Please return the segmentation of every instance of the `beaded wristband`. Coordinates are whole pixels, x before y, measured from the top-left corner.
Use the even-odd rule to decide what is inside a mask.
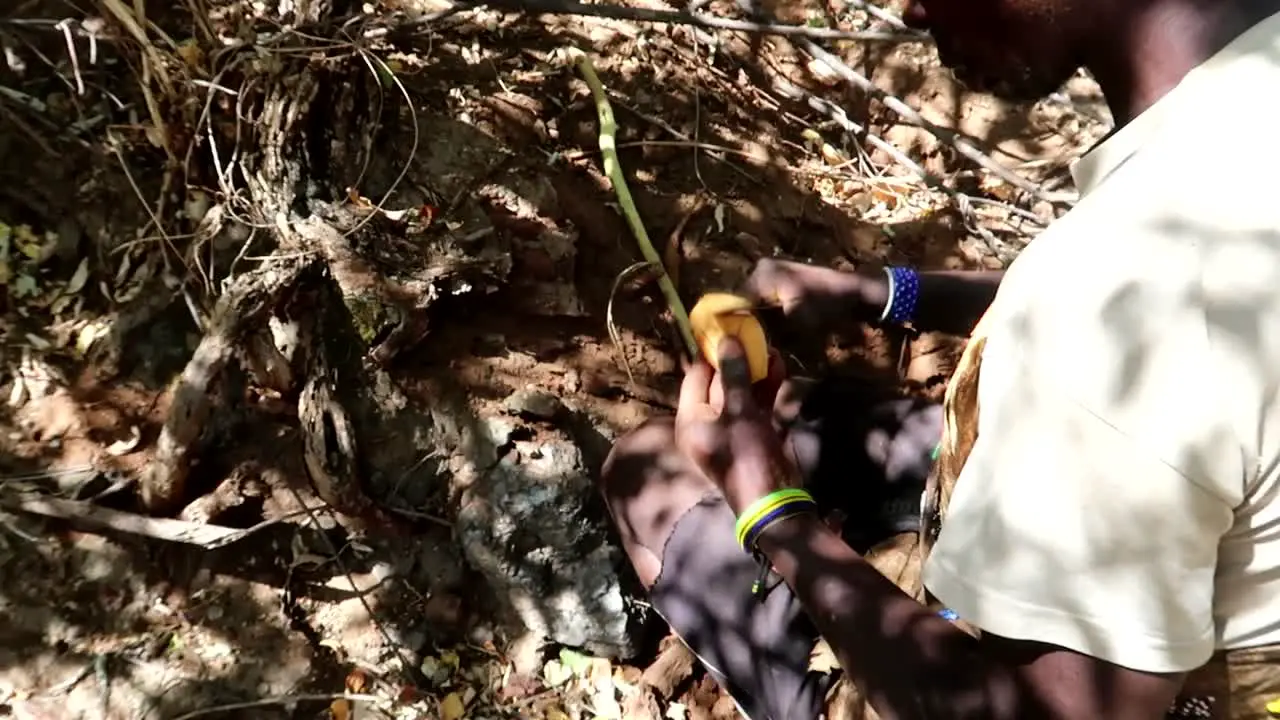
[[[753,551],[754,539],[763,528],[785,516],[817,507],[811,494],[802,488],[788,488],[771,492],[750,504],[739,516],[736,523],[735,533],[737,542],[749,553]]]
[[[766,515],[779,506],[793,500],[805,500],[812,501],[811,495],[802,488],[787,488],[771,492],[751,503],[739,516],[736,523],[735,532],[737,543],[743,544],[747,534],[754,525]]]
[[[780,521],[798,515],[812,512],[817,513],[817,506],[814,502],[801,499],[792,499],[777,507],[758,521],[748,530],[742,544],[744,550],[750,553],[755,553],[757,542],[761,534],[771,526]]]
[[[885,268],[889,288],[889,296],[881,316],[881,322],[891,322],[897,324],[904,324],[913,318],[919,294],[919,276],[912,268],[889,266]]]

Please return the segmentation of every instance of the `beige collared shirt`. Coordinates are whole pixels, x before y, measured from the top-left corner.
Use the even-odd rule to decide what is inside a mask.
[[[1280,177],[1280,16],[1273,16],[1244,34],[1190,74],[1159,102],[1082,158],[1073,170],[1083,197],[1075,208],[1038,237],[1011,266],[992,306],[979,386],[979,437],[957,483],[944,527],[923,574],[932,593],[967,620],[993,634],[1056,644],[1142,671],[1186,671],[1203,664],[1214,650],[1280,642]]]

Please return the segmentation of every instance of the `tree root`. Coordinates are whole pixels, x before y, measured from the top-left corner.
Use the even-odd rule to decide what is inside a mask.
[[[204,336],[176,383],[168,416],[158,439],[154,459],[141,478],[140,495],[144,509],[153,514],[164,514],[176,510],[184,500],[187,480],[213,409],[216,385],[248,333],[257,328],[272,311],[283,293],[296,282],[305,266],[292,260],[265,261],[259,268],[236,278],[218,301]]]
[[[227,370],[247,370],[254,387],[280,404],[296,397],[306,471],[318,496],[344,517],[392,527],[403,524],[380,509],[362,488],[362,480],[403,475],[398,458],[383,458],[379,449],[401,427],[390,422],[431,426],[406,405],[383,370],[398,354],[426,337],[428,308],[440,298],[475,292],[492,292],[506,284],[512,260],[502,242],[476,242],[493,228],[470,228],[458,234],[440,224],[425,223],[410,237],[399,213],[351,202],[351,188],[368,190],[368,166],[381,121],[395,117],[381,111],[382,78],[371,72],[362,54],[336,53],[323,62],[278,52],[271,63],[244,65],[251,54],[227,56],[227,77],[237,68],[247,73],[239,86],[233,136],[207,132],[220,160],[214,171],[224,193],[245,201],[239,211],[262,238],[253,253],[275,252],[256,269],[239,275],[222,288],[197,349],[172,388],[172,402],[151,463],[140,481],[141,505],[152,515],[173,515],[185,506],[188,517],[204,518],[221,511],[237,488],[233,482],[200,499],[189,497],[189,479],[225,411],[218,400],[227,394],[232,405],[242,401]],[[310,26],[325,27],[335,9],[331,0],[307,0],[291,12]],[[241,262],[250,241],[221,248],[209,266],[229,269]],[[204,284],[211,293],[221,280],[212,272]],[[395,185],[378,193],[390,197]]]
[[[361,471],[358,440],[351,414],[339,397],[339,388],[343,383],[340,370],[331,363],[328,350],[333,330],[325,325],[326,316],[337,310],[326,296],[334,294],[322,290],[319,294],[322,306],[309,330],[311,342],[307,343],[308,360],[304,384],[299,395],[298,412],[303,437],[305,465],[313,487],[320,498],[351,522],[359,525],[367,522],[397,530],[401,523],[383,511],[365,494],[360,483]]]
[[[261,497],[267,492],[258,477],[261,471],[257,463],[251,461],[239,465],[212,491],[198,498],[184,507],[177,519],[188,522],[208,524],[216,522],[227,512],[244,504],[248,497]]]

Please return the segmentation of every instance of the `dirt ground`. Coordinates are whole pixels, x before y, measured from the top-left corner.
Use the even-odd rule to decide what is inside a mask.
[[[617,664],[523,641],[496,610],[452,538],[459,488],[445,477],[433,484],[372,480],[401,530],[356,530],[321,511],[325,494],[310,487],[295,397],[230,368],[179,508],[166,516],[254,533],[209,549],[131,531],[120,518],[141,516],[138,479],[153,465],[178,384],[211,321],[218,277],[230,263],[255,263],[254,236],[271,228],[243,222],[230,248],[194,242],[211,205],[244,216],[215,178],[207,147],[192,143],[202,170],[170,184],[174,165],[154,136],[128,29],[101,9],[29,3],[0,12],[0,37],[9,65],[0,65],[0,392],[0,661],[0,715],[23,718],[356,717],[617,717],[660,647]],[[608,439],[673,406],[681,343],[650,272],[623,273],[642,259],[599,162],[597,116],[586,85],[555,49],[573,44],[591,53],[618,116],[620,157],[643,219],[687,305],[707,290],[733,289],[761,257],[799,258],[843,269],[888,262],[928,268],[999,267],[1068,204],[1030,197],[957,153],[955,142],[910,122],[780,37],[584,17],[475,10],[415,28],[411,37],[369,51],[395,80],[381,97],[376,142],[380,150],[355,177],[350,195],[449,229],[477,221],[507,244],[511,270],[490,294],[472,293],[432,305],[426,338],[397,352],[387,370],[414,405],[433,406],[453,397],[478,417],[503,414],[520,393],[547,393],[582,414]],[[952,129],[1046,194],[1070,199],[1068,164],[1108,129],[1105,105],[1085,76],[1034,107],[1011,106],[958,88],[925,43],[842,43],[836,51],[848,65],[937,125]],[[891,336],[871,329],[836,338],[809,338],[774,322],[768,329],[796,374],[839,373],[937,395],[959,348],[960,338]],[[733,709],[701,673],[679,672],[655,708],[669,718],[733,717]],[[772,9],[778,21],[856,30],[883,28],[856,3],[806,1]],[[793,93],[826,100],[972,201],[930,188],[863,135],[853,137]],[[401,469],[428,462],[391,426],[363,450]],[[196,134],[208,109],[198,104],[167,109],[174,134]],[[433,8],[381,2],[366,8],[393,23]],[[179,18],[157,19],[152,34],[194,32]],[[33,511],[32,493],[73,503]],[[86,504],[120,512],[105,519],[82,516]],[[703,10],[737,18],[733,5],[714,1]],[[207,94],[233,115],[234,95]],[[333,702],[345,690],[367,699]],[[54,21],[73,18],[69,37]]]

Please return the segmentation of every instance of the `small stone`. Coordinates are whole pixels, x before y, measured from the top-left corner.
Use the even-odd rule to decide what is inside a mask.
[[[500,416],[492,416],[482,419],[482,425],[488,444],[495,449],[506,447],[512,435],[516,432],[517,424],[508,417]],[[492,458],[485,458],[485,465],[489,465],[497,460],[496,456]]]
[[[576,369],[568,368],[565,373],[563,382],[564,390],[570,393],[577,393],[581,387],[581,375]]]
[[[425,678],[434,686],[440,686],[448,682],[451,673],[450,669],[434,657],[429,656],[422,659],[420,670]]]
[[[503,402],[505,407],[510,413],[546,420],[554,420],[567,410],[559,398],[547,392],[536,389],[526,389],[514,393]]]

